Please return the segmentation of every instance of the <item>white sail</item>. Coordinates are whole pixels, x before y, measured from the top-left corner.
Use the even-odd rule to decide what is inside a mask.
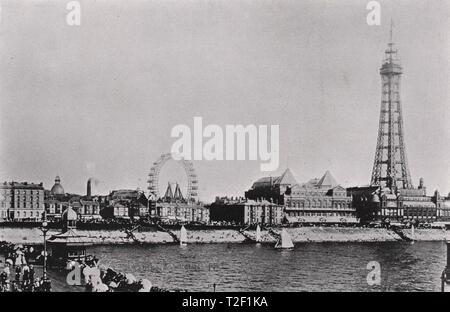
[[[256,232],[256,242],[260,242],[261,240],[261,230],[259,225],[257,225]]]
[[[415,238],[415,229],[413,224],[411,227],[411,238],[414,242]]]
[[[184,224],[181,228],[180,233],[180,244],[183,245],[187,244],[187,232],[184,226]]]
[[[283,228],[280,235],[280,239],[277,243],[275,247],[276,248],[278,248],[289,249],[294,247],[294,245],[290,236],[284,228]]]

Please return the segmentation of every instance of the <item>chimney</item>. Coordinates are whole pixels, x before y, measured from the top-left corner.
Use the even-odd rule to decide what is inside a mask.
[[[91,197],[91,178],[89,178],[87,182],[87,197]]]

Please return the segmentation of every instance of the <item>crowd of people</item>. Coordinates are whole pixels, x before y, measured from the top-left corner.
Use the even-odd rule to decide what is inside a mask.
[[[39,263],[43,260],[43,254],[32,246],[17,245],[5,242],[0,242],[0,253],[5,254],[4,261],[0,261],[0,292],[48,292],[52,291],[50,278],[38,277],[35,270],[34,264]],[[88,292],[163,292],[168,291],[152,285],[150,281],[146,279],[137,279],[134,275],[121,273],[109,268],[99,265],[99,259],[93,256],[90,255],[74,260],[68,261],[65,268],[60,268],[68,274],[73,270],[79,269],[83,279],[82,287],[83,285]]]
[[[47,292],[51,291],[51,284],[49,279],[36,277],[34,265],[29,262],[36,262],[41,255],[35,251],[33,247],[25,247],[22,245],[16,245],[4,242],[0,242],[0,251],[5,254],[4,260],[0,276],[0,292]]]
[[[146,279],[137,279],[134,275],[117,272],[110,268],[107,268],[98,264],[98,259],[88,255],[85,259],[75,261],[75,260],[68,261],[66,269],[67,269],[69,273],[73,270],[80,270],[82,273],[86,290],[90,292],[160,292],[166,291],[152,285],[150,281]]]

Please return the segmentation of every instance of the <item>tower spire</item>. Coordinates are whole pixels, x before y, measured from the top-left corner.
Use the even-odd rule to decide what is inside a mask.
[[[409,189],[413,188],[407,162],[404,140],[402,110],[400,98],[400,79],[402,72],[402,68],[397,58],[393,59],[393,54],[398,53],[393,48],[393,24],[391,20],[390,35],[390,41],[388,44],[388,48],[385,52],[386,56],[381,68],[380,73],[382,81],[382,95],[378,137],[374,163],[371,180],[371,185],[376,185],[390,188],[394,191],[399,188]]]
[[[394,47],[393,36],[393,21],[391,17],[390,28],[390,33],[389,37],[388,48],[385,52],[386,58],[385,56],[385,61],[389,63],[393,63],[394,62],[394,58],[393,55],[396,54],[397,54],[397,50],[392,47]]]
[[[389,43],[392,44],[393,44],[393,20],[391,17],[390,26],[390,39]]]

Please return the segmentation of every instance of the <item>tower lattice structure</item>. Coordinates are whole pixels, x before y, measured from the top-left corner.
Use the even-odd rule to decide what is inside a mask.
[[[392,26],[391,24],[390,41],[385,52],[385,58],[381,67],[380,72],[382,84],[382,94],[378,136],[374,163],[371,180],[371,185],[378,185],[395,190],[399,188],[408,189],[413,188],[410,174],[407,162],[404,139],[402,110],[400,96],[400,81],[402,70],[392,38]]]

